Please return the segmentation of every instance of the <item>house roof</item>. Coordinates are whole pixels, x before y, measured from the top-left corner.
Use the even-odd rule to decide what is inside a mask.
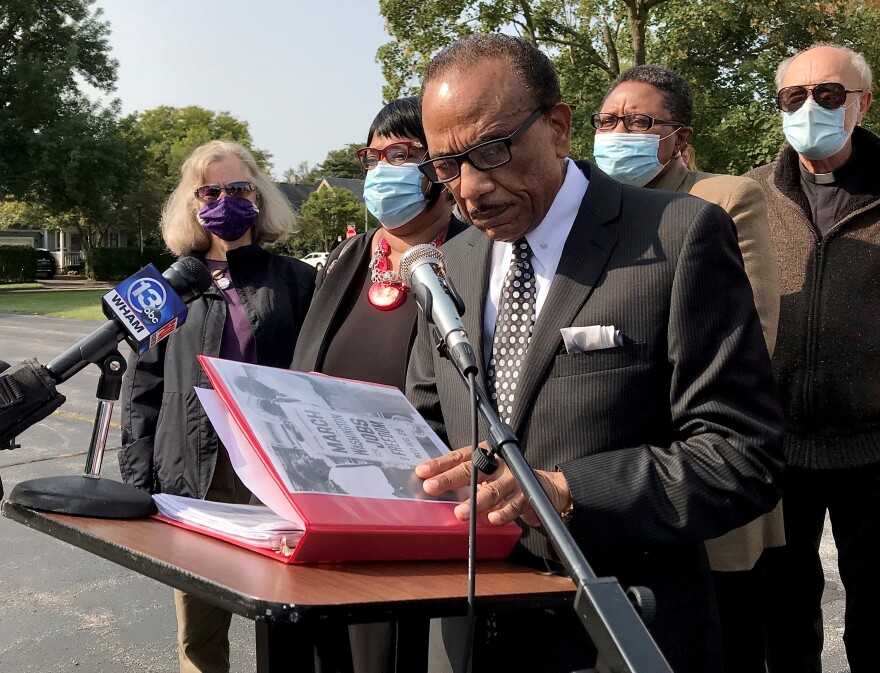
[[[278,186],[285,195],[295,210],[298,211],[311,193],[317,190],[318,184],[297,184],[285,182],[278,182]]]
[[[329,177],[324,177],[319,186],[324,185],[330,188],[343,188],[353,192],[359,202],[364,203],[363,194],[364,180],[360,179],[356,179]]]

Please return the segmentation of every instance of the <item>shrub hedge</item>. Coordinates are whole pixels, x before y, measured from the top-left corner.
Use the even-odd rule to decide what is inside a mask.
[[[121,280],[130,276],[143,266],[153,263],[161,273],[177,259],[165,249],[157,247],[145,246],[142,259],[138,248],[94,248],[89,252],[87,267],[89,277],[97,280],[114,281]]]
[[[35,249],[27,245],[19,245],[1,244],[0,249],[0,282],[15,282],[30,281],[36,279],[37,263],[37,254]]]

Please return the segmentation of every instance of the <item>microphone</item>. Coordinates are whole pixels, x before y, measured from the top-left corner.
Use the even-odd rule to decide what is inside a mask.
[[[102,299],[104,313],[110,319],[103,325],[47,364],[46,368],[56,383],[63,383],[91,363],[96,362],[110,354],[124,338],[136,353],[142,353],[169,335],[185,321],[187,310],[185,305],[200,296],[212,284],[212,276],[204,264],[192,257],[184,257],[173,263],[161,276],[151,263],[104,295]]]
[[[450,359],[465,377],[478,371],[476,358],[460,319],[465,309],[463,303],[446,274],[444,254],[437,248],[427,244],[420,244],[412,247],[402,255],[399,264],[401,277],[412,289],[418,304],[429,323],[434,326],[439,337],[445,346]]]

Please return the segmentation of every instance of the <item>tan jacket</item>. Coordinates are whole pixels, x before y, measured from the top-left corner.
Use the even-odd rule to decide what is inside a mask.
[[[772,354],[775,346],[780,306],[780,293],[777,267],[769,230],[767,207],[763,192],[758,184],[749,178],[690,171],[676,160],[670,168],[651,187],[689,194],[721,206],[733,219],[744,264],[752,288],[768,351]],[[711,569],[717,571],[741,571],[753,568],[764,548],[782,546],[784,542],[782,507],[781,503],[774,510],[745,525],[706,543]]]

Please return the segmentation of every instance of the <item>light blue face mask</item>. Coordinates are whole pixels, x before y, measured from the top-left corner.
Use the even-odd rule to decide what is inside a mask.
[[[386,229],[394,229],[403,226],[427,208],[427,201],[422,189],[423,177],[416,164],[408,163],[396,166],[380,160],[374,169],[368,170],[364,185],[364,200],[371,214],[376,217]]]
[[[596,163],[601,170],[617,180],[626,184],[643,187],[660,174],[666,164],[660,163],[658,156],[659,142],[669,136],[663,137],[649,133],[596,133],[593,154]]]
[[[799,109],[790,113],[783,113],[783,131],[790,145],[801,155],[807,159],[814,160],[825,159],[834,155],[843,148],[850,136],[845,129],[846,110],[860,98],[858,97],[850,105],[831,110],[821,107],[811,98],[807,99]]]

